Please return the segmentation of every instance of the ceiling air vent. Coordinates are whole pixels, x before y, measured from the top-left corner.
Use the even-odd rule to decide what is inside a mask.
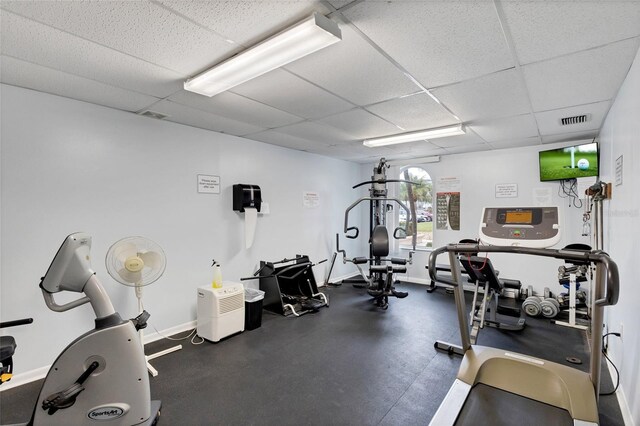
[[[156,119],[164,119],[168,117],[168,115],[167,115],[149,110],[143,110],[145,111],[138,112],[139,115]]]
[[[560,119],[560,123],[562,126],[578,124],[587,122],[590,118],[590,114],[584,114],[586,115],[581,115],[569,117],[562,118]]]

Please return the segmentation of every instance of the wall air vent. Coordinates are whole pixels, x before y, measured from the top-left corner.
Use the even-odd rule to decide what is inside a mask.
[[[148,117],[156,119],[164,119],[168,117],[168,115],[167,115],[149,110],[146,110],[136,113],[142,116]]]
[[[587,122],[590,118],[590,114],[583,114],[585,115],[580,115],[576,116],[561,118],[559,123],[563,126],[570,125],[579,124]]]

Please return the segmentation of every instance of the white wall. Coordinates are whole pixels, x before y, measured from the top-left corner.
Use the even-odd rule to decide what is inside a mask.
[[[308,253],[315,262],[331,256],[336,233],[342,229],[344,208],[353,201],[351,186],[360,179],[360,165],[145,117],[33,91],[1,85],[1,186],[1,321],[33,316],[34,325],[9,329],[20,345],[15,359],[16,373],[51,364],[57,354],[75,337],[93,327],[93,314],[88,305],[62,314],[47,310],[37,284],[65,236],[79,230],[93,235],[92,264],[123,317],[136,315],[134,290],[119,285],[106,274],[104,257],[110,245],[124,236],[143,235],[161,244],[168,258],[167,268],[162,278],[145,290],[144,300],[153,324],[159,331],[195,320],[196,287],[212,282],[211,258],[221,261],[225,281],[251,275],[261,260],[276,260]],[[231,186],[236,183],[260,184],[264,200],[270,203],[271,215],[259,217],[254,246],[245,250],[242,215],[233,211]],[[221,194],[197,194],[196,174],[218,175],[221,179]],[[321,206],[315,209],[303,209],[302,194],[304,190],[320,192]],[[317,281],[324,281],[327,263],[315,268]],[[334,276],[348,275],[352,269],[339,263]],[[344,240],[341,244],[352,250],[358,243]]]
[[[534,201],[534,189],[544,188],[551,189],[552,205],[560,206],[562,239],[554,248],[560,248],[575,242],[590,243],[590,237],[581,237],[583,209],[574,207],[567,198],[561,198],[558,194],[559,182],[539,182],[538,154],[540,150],[551,149],[576,143],[567,143],[464,154],[443,156],[439,162],[422,164],[407,163],[422,167],[429,173],[434,183],[434,194],[439,191],[437,183],[439,177],[458,177],[461,182],[461,223],[459,231],[447,230],[434,230],[434,247],[438,247],[467,238],[477,238],[479,234],[479,225],[483,207],[522,206],[532,206]],[[533,286],[536,292],[542,292],[546,286],[557,293],[561,289],[557,280],[557,269],[560,264],[558,260],[524,256],[515,256],[495,253],[490,256],[495,267],[500,271],[501,277],[521,280],[524,286]],[[429,252],[420,251],[414,256],[415,262],[408,272],[408,279],[417,282],[429,282],[425,266],[428,261]],[[516,198],[495,198],[495,184],[508,184],[518,185],[518,193]],[[595,178],[583,178],[578,180],[579,194],[584,194],[584,189],[595,182]],[[448,259],[444,256],[438,259],[439,263],[447,263]]]
[[[618,264],[620,275],[620,297],[617,305],[608,309],[607,326],[610,332],[623,332],[621,340],[614,337],[609,339],[609,348],[612,358],[620,370],[623,404],[628,405],[633,424],[640,424],[640,363],[638,359],[640,352],[640,339],[638,331],[640,320],[640,292],[638,288],[638,270],[635,265],[639,258],[640,250],[638,223],[640,216],[640,169],[638,165],[640,158],[640,51],[636,57],[627,77],[619,92],[600,133],[600,139],[602,151],[602,181],[615,183],[615,162],[618,157],[623,156],[623,180],[621,185],[613,187],[612,199],[604,203],[605,215],[605,249]]]

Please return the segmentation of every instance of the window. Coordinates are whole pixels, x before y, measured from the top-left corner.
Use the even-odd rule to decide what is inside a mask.
[[[417,183],[417,185],[402,183],[400,185],[398,198],[409,208],[410,212],[409,222],[407,225],[407,215],[403,208],[399,208],[399,224],[403,227],[407,226],[408,233],[407,237],[399,241],[400,248],[413,248],[412,239],[416,238],[415,245],[416,249],[425,249],[433,247],[433,224],[434,212],[432,203],[433,199],[432,195],[433,185],[430,175],[423,168],[411,166],[401,169],[399,179]],[[417,230],[415,237],[414,234],[414,226]]]

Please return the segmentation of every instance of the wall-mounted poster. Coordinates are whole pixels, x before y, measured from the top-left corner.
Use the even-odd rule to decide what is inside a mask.
[[[441,230],[460,230],[460,192],[438,192],[436,196],[436,229]]]
[[[437,179],[436,186],[437,191],[436,196],[436,229],[441,230],[460,230],[460,201],[461,181],[459,177],[442,177]]]

